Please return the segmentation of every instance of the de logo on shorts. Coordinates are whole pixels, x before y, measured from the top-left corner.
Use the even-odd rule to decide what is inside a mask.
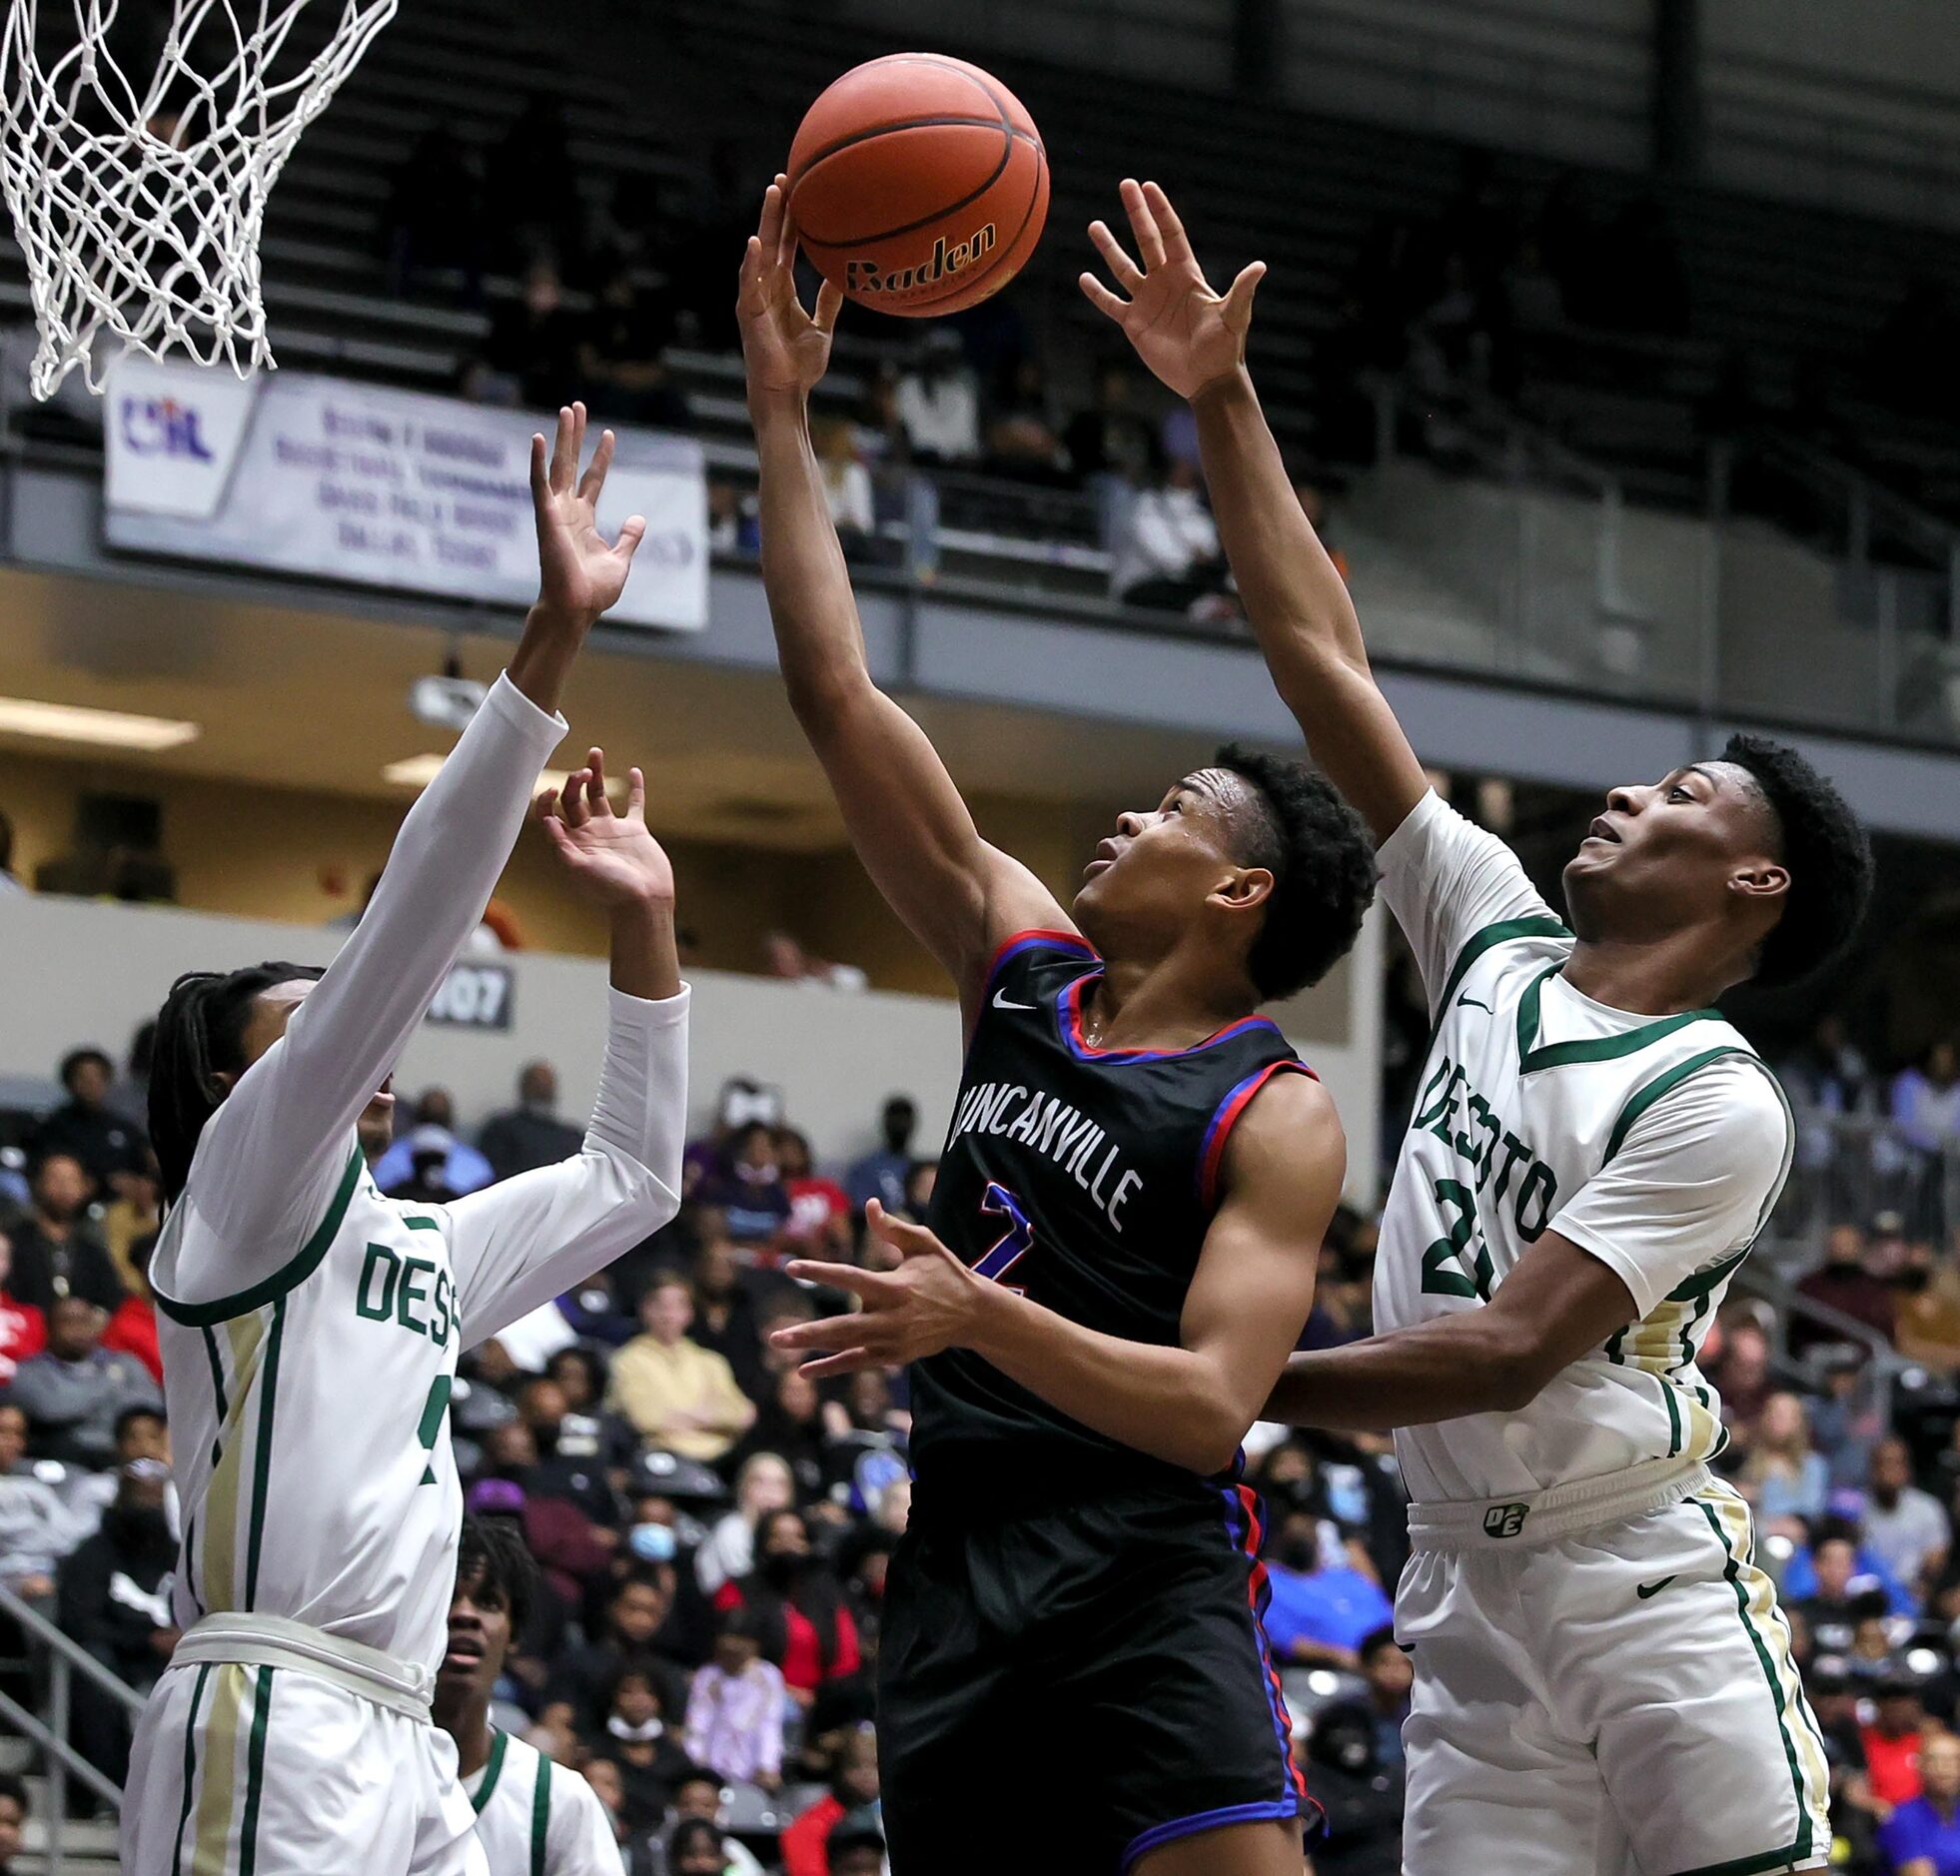
[[[1521,1532],[1529,1507],[1521,1501],[1490,1505],[1483,1515],[1483,1530],[1486,1535],[1495,1538],[1511,1538]]]

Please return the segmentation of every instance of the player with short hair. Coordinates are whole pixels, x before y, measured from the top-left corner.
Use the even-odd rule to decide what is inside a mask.
[[[794,294],[795,238],[774,188],[744,264],[739,308],[760,459],[763,570],[789,698],[831,781],[859,855],[897,913],[957,982],[968,1039],[965,1068],[925,1230],[868,1205],[871,1228],[902,1255],[891,1273],[797,1263],[791,1273],[860,1294],[858,1313],[775,1332],[778,1348],[837,1351],[814,1374],[913,1361],[913,1515],[887,1577],[878,1691],[884,1812],[896,1876],[994,1876],[1025,1861],[1027,1814],[1041,1807],[1059,1870],[1298,1876],[1306,1798],[1264,1635],[1259,1499],[1238,1481],[1237,1448],[1309,1314],[1320,1243],[1340,1195],[1346,1149],[1331,1099],[1258,1006],[1317,980],[1351,947],[1374,889],[1373,850],[1352,809],[1305,767],[1233,745],[1116,823],[1067,911],[1028,868],[983,840],[945,767],[915,722],[870,680],[846,569],[809,437],[806,398],[826,366],[838,296],[826,287],[812,319]],[[1010,1741],[1020,1805],[973,1802],[975,1769],[997,1761]]]
[[[1221,532],[1264,655],[1315,756],[1365,815],[1379,840],[1384,893],[1413,945],[1427,985],[1436,1034],[1381,1226],[1372,1340],[1295,1357],[1267,1411],[1299,1425],[1396,1430],[1416,1552],[1399,1586],[1397,1632],[1416,1664],[1405,1857],[1410,1876],[1497,1868],[1534,1876],[1640,1871],[1760,1876],[1828,1861],[1827,1771],[1770,1578],[1755,1565],[1748,1507],[1707,1468],[1728,1437],[1695,1354],[1789,1170],[1793,1134],[1782,1090],[1751,1047],[1711,1006],[1737,983],[1786,984],[1827,969],[1853,939],[1871,890],[1866,835],[1835,790],[1794,749],[1746,735],[1651,782],[1614,787],[1563,877],[1568,927],[1539,896],[1509,850],[1438,797],[1372,674],[1351,596],[1300,507],[1244,367],[1257,263],[1214,295],[1163,190],[1126,181],[1122,191],[1142,265],[1098,222],[1091,232],[1121,293],[1086,274],[1082,285],[1164,383],[1191,402]]]
[[[566,728],[555,706],[589,627],[618,596],[643,523],[634,518],[608,546],[593,520],[612,446],[607,434],[581,481],[582,406],[560,411],[554,452],[534,439],[530,471],[543,577],[511,662],[404,822],[373,903],[324,974],[285,963],[180,978],[160,1013],[151,1092],[152,1131],[169,1205],[151,1265],[185,1526],[173,1606],[184,1635],[139,1724],[122,1821],[127,1876],[268,1876],[360,1866],[381,1876],[482,1869],[451,1741],[429,1723],[462,1507],[447,1410],[459,1354],[600,1267],[675,1214],[684,1128],[687,991],[677,975],[670,864],[644,825],[644,785],[635,769],[625,813],[610,808],[599,750],[538,810],[571,885],[606,910],[611,934],[609,1029],[596,1106],[579,1155],[444,1206],[384,1199],[357,1144],[356,1128],[464,947],[509,854],[543,761]]]
[[[503,1520],[465,1518],[458,1547],[456,1585],[449,1612],[449,1648],[435,1679],[434,1720],[457,1744],[460,1776],[476,1815],[476,1832],[492,1876],[623,1876],[623,1864],[603,1803],[581,1775],[490,1723],[490,1701],[509,1650],[525,1627],[537,1589],[538,1569],[515,1526]]]

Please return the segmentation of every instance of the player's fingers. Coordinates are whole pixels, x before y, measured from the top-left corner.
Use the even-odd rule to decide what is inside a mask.
[[[882,1370],[886,1365],[867,1350],[855,1349],[850,1351],[814,1360],[801,1365],[801,1373],[813,1380],[833,1378],[870,1370]]]
[[[549,489],[546,444],[542,435],[534,433],[531,440],[529,471],[534,510],[541,515],[548,505]]]
[[[747,241],[738,274],[738,303],[752,306],[759,289],[763,249],[759,236],[750,236]]]
[[[1165,262],[1165,252],[1162,238],[1141,186],[1133,179],[1125,179],[1120,186],[1119,194],[1126,210],[1142,261],[1147,269],[1155,269]]]
[[[814,315],[814,323],[819,331],[829,334],[833,331],[844,299],[842,290],[826,279],[819,288]]]
[[[774,212],[773,219],[774,241],[770,242],[765,239],[765,253],[775,266],[786,266],[793,257],[793,250],[790,243],[786,179],[780,172],[769,187],[768,196],[773,199]]]
[[[1234,280],[1226,295],[1224,306],[1225,318],[1236,331],[1244,332],[1249,326],[1255,294],[1267,271],[1265,262],[1255,261],[1244,268]]]
[[[570,451],[573,428],[572,415],[569,406],[560,406],[557,415],[548,471],[549,486],[553,493],[561,492],[571,485],[572,470],[567,468],[567,458]]]
[[[647,523],[643,516],[636,514],[630,516],[622,523],[612,551],[615,558],[621,559],[629,565],[646,531]]]
[[[833,1350],[859,1346],[874,1326],[869,1316],[858,1313],[814,1320],[788,1326],[770,1334],[771,1346],[790,1351],[805,1350]]]
[[[1091,240],[1103,258],[1117,286],[1127,293],[1134,294],[1145,276],[1105,222],[1098,220],[1091,223],[1088,230]]]
[[[537,794],[532,805],[532,814],[541,821],[555,819],[557,808],[557,790],[552,787],[546,787]]]
[[[1166,193],[1156,182],[1146,181],[1142,187],[1143,198],[1161,238],[1165,255],[1173,261],[1192,260],[1193,252],[1185,229]]]
[[[585,771],[581,768],[573,771],[566,777],[560,792],[560,812],[565,823],[573,829],[582,827],[588,817],[584,796]]]
[[[907,1256],[923,1255],[937,1249],[937,1240],[928,1228],[889,1214],[875,1197],[867,1203],[866,1213],[867,1225],[875,1235]]]
[[[646,787],[642,770],[637,766],[631,766],[628,771],[629,790],[627,812],[630,817],[643,820],[646,798]]]
[[[609,428],[603,431],[588,468],[577,485],[580,498],[595,504],[602,489],[616,447],[616,437]]]
[[[866,1300],[875,1301],[888,1299],[891,1293],[891,1280],[886,1274],[867,1270],[854,1265],[819,1260],[799,1259],[785,1265],[785,1271],[792,1279],[855,1294]]]
[[[1090,303],[1112,320],[1121,323],[1130,303],[1111,291],[1090,272],[1085,271],[1079,277],[1079,286]]]
[[[586,793],[588,804],[593,815],[609,816],[611,812],[603,771],[603,751],[595,745],[588,751]]]
[[[546,817],[542,824],[551,843],[559,855],[566,860],[576,860],[579,850],[563,822],[554,815]]]

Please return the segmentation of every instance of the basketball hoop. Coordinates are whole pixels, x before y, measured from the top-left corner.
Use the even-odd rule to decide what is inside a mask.
[[[295,145],[397,10],[398,0],[328,0],[296,34],[310,0],[9,0],[0,43],[0,182],[27,260],[40,343],[31,371],[32,394],[44,401],[78,365],[95,393],[112,358],[132,347],[156,357],[178,350],[209,366],[226,361],[242,377],[273,364],[262,297],[259,246],[269,193]],[[122,343],[108,359],[94,350],[105,335]],[[340,9],[316,50],[329,3]]]

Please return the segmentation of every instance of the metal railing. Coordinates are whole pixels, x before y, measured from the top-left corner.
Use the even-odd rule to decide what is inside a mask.
[[[47,1869],[51,1876],[59,1876],[65,1864],[64,1840],[70,1777],[120,1813],[123,1791],[69,1742],[75,1675],[79,1673],[103,1694],[123,1705],[133,1719],[142,1713],[144,1698],[11,1589],[0,1584],[0,1611],[19,1627],[27,1653],[23,1663],[31,1686],[46,1686],[46,1720],[4,1688],[0,1688],[0,1717],[40,1750],[48,1772]]]

